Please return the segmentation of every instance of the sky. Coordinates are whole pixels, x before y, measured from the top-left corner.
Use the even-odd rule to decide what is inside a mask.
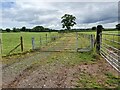
[[[14,27],[20,28],[24,26],[28,28],[32,28],[39,25],[39,26],[43,26],[47,28],[56,29],[60,29],[62,28],[61,21],[61,17],[65,14],[70,14],[75,16],[76,18],[76,22],[77,24],[72,28],[90,28],[99,24],[103,25],[103,27],[108,28],[115,28],[115,26],[118,22],[118,1],[116,0],[96,0],[98,1],[92,0],[90,1],[86,0],[82,1],[78,0],[56,0],[58,1],[52,0],[25,0],[2,0],[0,3],[0,28],[10,28],[12,29]]]

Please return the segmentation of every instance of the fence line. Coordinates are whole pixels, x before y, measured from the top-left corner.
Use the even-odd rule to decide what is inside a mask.
[[[23,52],[23,37],[21,35],[20,39],[20,43],[11,50],[9,52],[7,55],[11,55],[9,54],[11,53],[17,49],[17,48],[21,46],[21,52]]]
[[[102,28],[97,28],[96,43],[96,49],[98,54],[99,54],[119,72],[120,72],[120,64],[119,60],[120,56],[119,57],[120,51],[120,41],[119,43],[118,38],[120,38],[120,34],[103,33],[102,32]],[[78,33],[80,34],[76,33],[76,44],[75,42],[76,46],[75,46],[78,52],[79,51],[89,51],[93,49],[94,48],[95,36],[95,35],[84,34],[80,33]],[[43,36],[39,36],[39,40],[37,42],[35,38],[36,37],[32,37],[32,50],[39,49],[44,46],[47,46],[48,44],[49,43],[55,41],[63,36],[64,36],[64,34],[60,35],[59,33],[59,35],[55,35],[49,36],[46,34]],[[79,40],[81,37],[86,39],[88,41],[89,45],[89,47],[84,49],[79,48],[79,44],[81,44],[78,42],[83,42]],[[24,38],[20,37],[20,42],[16,47],[9,51],[11,52],[7,53],[10,54],[19,47],[21,47],[21,52],[24,51],[24,46],[23,39]],[[0,38],[0,45],[2,45],[2,42]],[[1,51],[2,53],[2,49],[1,47]],[[69,37],[71,36],[66,36]],[[110,35],[110,39],[109,37]]]
[[[20,36],[16,37],[20,39],[19,40],[15,38],[10,39],[10,40],[14,39],[13,40],[15,39],[16,42],[12,43],[10,43],[7,45],[4,43],[5,46],[3,48],[5,49],[2,49],[2,38],[0,44],[1,49],[0,47],[1,53],[1,55],[4,56],[14,54],[20,53],[24,51],[26,51],[24,52],[31,50],[31,49],[35,50],[33,49],[38,49],[39,47],[39,50],[41,46],[45,46],[49,43],[57,39],[57,38],[62,36],[60,32],[58,36],[58,34],[53,34],[55,33],[51,34],[46,35],[48,34],[41,35],[41,33],[39,36],[35,36],[33,35],[34,40],[32,41],[34,42],[32,45],[31,40],[32,36],[28,37],[29,38],[23,37],[18,37]],[[28,40],[30,41],[27,41]]]
[[[120,38],[119,36],[120,36],[119,34],[115,34],[105,33],[101,33],[100,37],[101,35],[100,40],[101,38],[100,47],[100,55],[112,66],[119,72],[120,72],[120,64],[119,60],[120,56],[119,57],[120,49],[119,48],[120,42],[115,40],[116,39]],[[105,35],[112,37],[112,36],[116,36],[116,38],[114,37],[110,39],[106,39]],[[116,46],[111,45],[113,44]]]
[[[45,36],[40,36],[40,37],[39,41],[35,40],[34,36],[33,38],[32,36],[32,50],[39,49],[44,46],[45,46],[49,45],[47,44],[54,41],[58,39],[58,38],[62,38],[61,37],[60,33],[59,35],[48,36],[46,33]],[[35,43],[39,42],[39,44],[38,45]]]
[[[2,38],[0,38],[0,54],[2,54]]]
[[[11,50],[8,54],[8,55],[19,47],[21,44],[19,44]]]
[[[115,43],[120,44],[120,42],[113,40],[108,39],[104,38],[103,40],[109,41]]]
[[[87,42],[87,43],[89,46],[83,48],[79,47],[78,48],[78,52],[87,52],[93,50],[94,46],[95,39],[95,35],[91,34],[87,34],[79,33],[78,38],[83,38],[88,41]],[[82,43],[84,42],[81,42],[81,40],[78,41]]]

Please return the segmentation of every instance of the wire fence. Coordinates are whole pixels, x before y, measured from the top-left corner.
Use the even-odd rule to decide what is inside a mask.
[[[41,48],[39,49],[42,51],[75,51],[76,49],[76,34],[74,33],[60,33],[57,35],[47,36],[47,35],[44,37],[40,37],[40,40],[35,40],[33,39],[32,43],[33,41],[32,47],[33,45],[33,49]]]
[[[51,35],[45,34],[45,36],[41,36],[40,35],[39,40],[35,40],[37,39],[34,37],[32,37],[32,50],[40,49],[46,47],[48,47],[50,44],[51,43],[56,41],[62,37],[64,35],[62,34]]]
[[[25,52],[30,50],[34,50],[49,51],[80,51],[84,52],[85,51],[89,51],[93,49],[94,45],[95,36],[93,35],[85,34],[74,32],[70,33],[11,33],[3,35],[3,43],[2,41],[0,42],[3,47],[2,52],[2,56],[4,56],[14,54]],[[7,38],[8,37],[10,38]]]
[[[119,63],[120,55],[120,41],[119,43],[120,34],[116,34],[106,33],[101,33],[100,37],[101,36],[100,40],[101,38],[100,47],[100,52],[101,56],[107,60],[107,62],[109,62],[119,73],[120,71],[120,61]]]
[[[86,51],[90,51],[94,48],[95,36],[94,34],[87,34],[79,33],[78,36],[78,51],[82,52]]]
[[[46,45],[46,35],[47,33],[47,37],[51,37],[53,38],[54,36],[58,36],[58,33],[56,32],[50,32],[52,33],[48,32],[34,33],[35,32],[31,33],[27,32],[22,32],[20,33],[3,33],[2,35],[2,39],[0,39],[2,41],[0,42],[1,48],[1,53],[2,51],[1,55],[4,56],[8,55],[21,53],[32,50],[32,38],[33,38],[37,41],[39,42],[36,42],[35,43],[35,48],[39,47],[42,45],[40,44],[45,45]],[[47,42],[48,44],[51,40],[50,38],[47,38]],[[22,36],[22,41],[21,39]],[[40,39],[41,37],[41,40]],[[41,41],[41,44],[40,42]]]

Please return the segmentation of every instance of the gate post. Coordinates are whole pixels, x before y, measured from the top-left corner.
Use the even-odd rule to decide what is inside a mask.
[[[100,53],[100,48],[102,47],[100,47],[102,35],[102,29],[103,29],[102,25],[98,25],[97,28],[96,43],[96,51],[99,55]]]
[[[0,37],[0,54],[2,54],[2,39]]]
[[[91,34],[90,36],[90,40],[91,44],[90,43],[91,47],[91,50],[93,50],[94,46],[94,35]]]
[[[46,47],[47,45],[47,33],[46,35]]]
[[[32,50],[36,49],[35,48],[34,37],[32,37]]]
[[[76,51],[78,51],[78,33],[76,31]]]
[[[20,39],[21,43],[21,50],[23,53],[23,37],[21,35]]]
[[[42,46],[42,39],[40,35],[40,46]]]

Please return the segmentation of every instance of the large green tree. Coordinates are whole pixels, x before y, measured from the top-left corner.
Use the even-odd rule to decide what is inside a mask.
[[[68,30],[72,29],[70,28],[72,27],[76,24],[75,19],[76,21],[76,17],[72,15],[68,14],[66,14],[60,18],[63,20],[61,21],[62,25],[62,27],[67,29]]]

